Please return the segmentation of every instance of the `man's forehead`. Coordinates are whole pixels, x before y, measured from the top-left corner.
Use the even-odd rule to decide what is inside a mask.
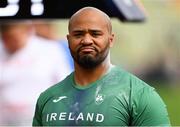
[[[81,9],[72,16],[69,21],[69,27],[68,25],[69,32],[71,28],[72,30],[72,26],[74,27],[78,25],[79,24],[84,25],[82,24],[91,25],[91,27],[94,25],[100,25],[98,26],[102,25],[104,27],[110,27],[108,28],[111,32],[111,24],[109,16],[105,14],[105,13],[98,9],[91,7],[86,7],[82,9]],[[107,26],[104,26],[105,25]]]
[[[86,23],[88,22],[82,23],[84,22],[78,23],[79,22],[74,22],[74,24],[73,22],[71,26],[72,26],[70,29],[71,33],[73,30],[73,32],[78,31],[88,31],[86,32],[91,31],[105,31],[106,27],[107,29],[107,24],[106,23],[98,22],[90,22]]]

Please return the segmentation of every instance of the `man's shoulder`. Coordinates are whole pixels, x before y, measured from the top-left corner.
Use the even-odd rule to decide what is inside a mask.
[[[138,77],[134,74],[118,66],[114,66],[114,68],[112,70],[112,74],[117,75],[113,77],[118,77],[119,79],[120,80],[127,84],[129,84],[129,87],[132,89],[138,90],[139,89],[145,88],[150,89],[155,89],[152,87],[144,81]]]
[[[147,97],[151,95],[152,94],[156,93],[156,92],[155,88],[145,82],[141,79],[139,78],[134,74],[130,72],[126,71],[126,70],[119,67],[115,67],[113,72],[114,72],[113,78],[116,79],[116,75],[117,77],[116,83],[118,80],[118,86],[116,86],[116,90],[118,90],[118,93],[120,92],[122,93],[121,94],[116,94],[118,95],[117,96],[123,95],[122,94],[123,93],[125,93],[127,97],[128,96],[133,100],[139,100],[136,98],[141,98],[143,96],[147,96]],[[112,80],[111,81],[112,83]]]
[[[45,100],[52,97],[62,93],[63,92],[64,92],[65,87],[71,86],[69,85],[71,81],[72,73],[66,77],[65,79],[54,85],[50,87],[40,94],[39,100],[40,99],[41,100]]]

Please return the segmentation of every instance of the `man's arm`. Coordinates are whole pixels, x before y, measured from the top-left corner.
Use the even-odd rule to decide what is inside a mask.
[[[35,113],[33,119],[32,127],[33,126],[42,126],[41,115],[41,113],[39,103],[39,98],[36,105]]]
[[[133,126],[170,126],[170,122],[167,111],[166,106],[161,98],[154,89],[147,87],[142,88],[144,89],[139,90],[135,96],[132,100],[132,121],[131,121]]]

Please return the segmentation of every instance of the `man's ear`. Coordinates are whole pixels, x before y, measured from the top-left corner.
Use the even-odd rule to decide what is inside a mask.
[[[110,36],[109,40],[110,44],[110,47],[113,47],[114,43],[114,34],[113,32]]]
[[[67,33],[66,37],[68,41],[68,45],[70,41],[70,35],[68,34]]]
[[[69,42],[69,34],[67,34],[66,37]]]

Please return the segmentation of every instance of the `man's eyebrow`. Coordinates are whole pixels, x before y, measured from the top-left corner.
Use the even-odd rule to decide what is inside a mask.
[[[76,33],[89,32],[104,32],[102,30],[98,29],[91,29],[87,30],[80,29],[76,30],[72,30],[72,33]]]
[[[100,30],[89,30],[89,32],[99,32],[100,33],[104,31]]]
[[[82,29],[74,29],[70,32],[73,33],[84,33],[86,31]]]
[[[100,29],[90,29],[87,31],[94,32],[102,32],[102,30]]]

